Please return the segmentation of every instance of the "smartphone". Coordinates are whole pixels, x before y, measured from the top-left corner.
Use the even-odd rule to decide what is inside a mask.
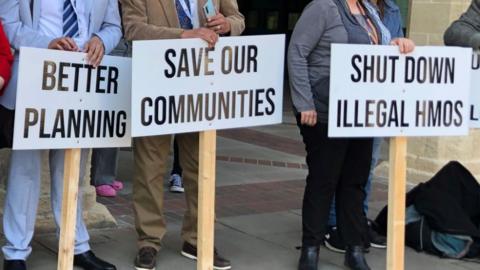
[[[206,4],[203,7],[206,18],[208,19],[215,16],[216,15],[216,11],[215,6],[213,3],[213,0],[207,0]]]

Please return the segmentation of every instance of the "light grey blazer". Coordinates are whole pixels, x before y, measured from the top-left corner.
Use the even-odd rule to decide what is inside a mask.
[[[15,49],[15,58],[12,69],[12,79],[7,87],[4,95],[0,97],[0,104],[12,110],[15,106],[18,70],[18,54],[20,47],[24,47],[47,48],[53,38],[45,36],[39,31],[40,0],[0,0],[0,19],[2,20],[4,29],[12,48]],[[116,46],[119,42],[122,35],[121,26],[121,21],[118,8],[118,0],[80,0],[86,2],[87,6],[89,22],[88,29],[89,36],[95,35],[101,38],[104,44],[106,54],[109,54]]]

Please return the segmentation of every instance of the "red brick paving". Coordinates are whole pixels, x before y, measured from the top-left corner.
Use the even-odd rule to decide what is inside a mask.
[[[216,192],[216,214],[218,218],[229,217],[243,215],[269,213],[301,209],[305,180],[291,180],[289,181],[284,181],[226,186],[217,187]],[[97,197],[97,201],[107,206],[119,223],[119,226],[134,227],[134,222],[131,195],[122,195],[112,198]],[[166,191],[164,201],[164,207],[166,219],[170,222],[178,222],[182,220],[185,209],[185,205],[184,194],[178,194],[170,193]],[[375,183],[373,187],[372,201],[385,201],[387,196],[386,185]]]
[[[225,138],[232,139],[255,145],[269,148],[275,150],[290,154],[301,156],[305,156],[305,151],[303,142],[296,140],[274,135],[267,133],[258,131],[251,129],[246,128],[242,129],[238,129],[226,130],[218,131],[218,135]]]
[[[305,180],[297,180],[270,182],[216,187],[216,214],[218,218],[242,215],[278,212],[301,209]],[[302,142],[250,129],[219,130],[219,136],[240,141],[290,154],[301,156],[305,155],[304,147]],[[118,221],[120,226],[134,226],[134,219],[131,198],[131,194],[119,196],[115,198],[96,198],[99,202],[105,204]],[[185,204],[184,195],[171,193],[165,191],[164,203],[165,216],[168,221],[181,221],[185,210]],[[217,161],[240,163],[262,166],[270,166],[297,169],[307,169],[306,164],[286,162],[277,160],[260,160],[252,158],[223,156],[217,156]],[[372,193],[373,201],[385,201],[387,197],[387,188],[385,184],[374,183]]]

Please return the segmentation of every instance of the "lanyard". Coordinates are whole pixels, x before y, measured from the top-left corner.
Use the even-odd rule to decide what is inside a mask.
[[[379,44],[379,41],[378,34],[373,23],[370,19],[366,14],[363,8],[359,2],[357,1],[356,3],[357,7],[359,10],[361,15],[365,21],[366,26],[363,26],[361,25],[365,30],[370,38],[371,44]]]
[[[179,0],[180,3],[185,13],[193,23],[193,17],[192,8],[193,10],[192,3],[190,1],[191,0]],[[188,4],[184,1],[189,1],[189,3],[191,5],[186,5]]]

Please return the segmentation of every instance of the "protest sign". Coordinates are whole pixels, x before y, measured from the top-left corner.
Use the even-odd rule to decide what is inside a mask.
[[[215,178],[216,168],[216,130],[221,129],[245,127],[281,123],[282,119],[285,42],[285,35],[266,36],[221,38],[214,48],[208,48],[206,43],[200,39],[178,40],[135,41],[133,45],[132,118],[132,133],[133,137],[173,134],[200,131],[199,140],[198,220],[198,270],[213,270],[214,242]]]
[[[131,59],[105,56],[100,66],[95,68],[87,63],[85,53],[59,51],[22,47],[20,51],[20,55],[13,148],[17,150],[52,149],[65,149],[63,194],[57,270],[73,269],[74,246],[80,170],[81,148],[122,147],[131,145],[130,120]]]
[[[472,69],[471,80],[471,91],[470,100],[471,104],[470,111],[470,128],[480,128],[480,54],[474,53],[472,56],[472,60],[471,65]]]
[[[208,48],[205,42],[199,39],[179,40],[134,41],[133,50],[132,135],[136,137],[189,132],[254,126],[281,123],[282,113],[285,38],[283,34],[266,36],[221,38],[214,48]]]
[[[87,64],[84,53],[67,52],[23,47],[20,52],[20,57],[13,149],[61,149],[82,148],[127,147],[131,144],[130,128],[131,60],[127,58],[105,56],[100,66],[96,68]]]
[[[401,55],[397,47],[391,46],[345,45],[336,44],[332,46],[332,53],[329,110],[329,137],[392,137],[390,141],[389,176],[387,242],[387,269],[404,269],[406,180],[406,169],[407,141],[405,136],[447,136],[468,134],[470,102],[469,104],[472,49],[445,47],[417,47],[414,52],[407,55]]]
[[[329,114],[329,137],[357,137],[422,136],[441,136],[464,135],[468,133],[470,83],[471,49],[452,47],[417,47],[413,53],[402,56],[395,46],[341,45],[332,46],[332,57]]]

